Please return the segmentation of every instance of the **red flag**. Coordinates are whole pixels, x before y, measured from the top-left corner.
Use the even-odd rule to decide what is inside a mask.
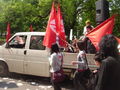
[[[47,26],[46,31],[46,33],[43,41],[43,45],[49,48],[50,48],[53,43],[56,43],[56,9],[54,7],[54,3],[52,4],[52,8],[50,14],[50,15]]]
[[[89,33],[88,32],[87,36],[91,41],[95,47],[97,51],[98,49],[99,51],[99,49],[98,45],[102,37],[108,34],[111,34],[112,33],[115,20],[115,16],[113,16],[111,17],[99,25],[95,28]]]
[[[120,44],[120,38],[119,38],[115,36],[116,40],[117,38],[118,44]]]
[[[64,27],[63,20],[60,8],[60,4],[58,4],[57,19],[56,17],[57,30],[59,38],[59,45],[62,47],[66,47],[66,40]]]
[[[31,24],[30,27],[30,32],[33,32],[33,28]]]
[[[11,36],[10,31],[10,24],[8,22],[7,29],[6,38],[6,42],[8,42],[8,40],[9,40]]]

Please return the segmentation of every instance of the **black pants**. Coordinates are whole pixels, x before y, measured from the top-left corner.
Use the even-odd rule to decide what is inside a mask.
[[[77,71],[76,70],[75,75],[73,81],[74,86],[75,90],[87,90],[86,84],[88,80],[87,79],[85,76],[86,74],[85,75],[86,71],[79,72]]]
[[[54,82],[51,78],[52,87],[53,85],[54,90],[62,90],[61,87],[61,82]]]

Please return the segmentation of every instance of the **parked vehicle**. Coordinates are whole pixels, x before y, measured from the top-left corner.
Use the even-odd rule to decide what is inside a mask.
[[[33,75],[46,77],[50,77],[50,75],[49,71],[50,67],[48,59],[49,55],[49,50],[45,48],[42,44],[43,39],[45,34],[45,32],[19,32],[14,35],[9,39],[8,43],[6,43],[0,46],[0,76],[4,76],[8,74],[8,72],[13,72],[23,74]],[[63,66],[65,73],[71,76],[72,76],[76,68],[76,66],[73,66],[71,63],[72,60],[76,60],[77,53],[73,53],[63,52],[64,58],[64,62]],[[90,67],[92,67],[94,68],[93,60],[92,59],[93,55],[86,56],[92,60]]]

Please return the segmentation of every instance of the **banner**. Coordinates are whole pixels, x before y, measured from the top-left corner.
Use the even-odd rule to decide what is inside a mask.
[[[97,51],[98,49],[99,51],[99,49],[98,45],[102,37],[108,34],[111,34],[113,30],[115,20],[115,16],[113,16],[111,17],[99,25],[86,35],[91,41],[95,47]]]
[[[57,31],[59,39],[59,45],[62,47],[66,47],[66,40],[65,33],[63,20],[60,8],[60,4],[58,4],[57,16],[56,21]]]
[[[33,28],[31,24],[30,27],[30,32],[33,32]]]
[[[57,12],[55,6],[54,8],[54,3],[52,4],[52,8],[50,14],[50,15],[47,26],[46,31],[46,33],[43,41],[43,45],[49,48],[51,48],[51,45],[54,43],[59,43],[57,44],[61,47],[66,47],[66,40],[64,27],[63,20],[60,9],[60,5],[58,3],[58,7],[57,5],[58,9]]]
[[[43,45],[49,48],[51,48],[51,45],[54,43],[56,43],[56,33],[57,35],[56,28],[56,9],[54,8],[54,4],[53,2],[52,7],[49,18],[46,30],[46,33],[43,41]]]

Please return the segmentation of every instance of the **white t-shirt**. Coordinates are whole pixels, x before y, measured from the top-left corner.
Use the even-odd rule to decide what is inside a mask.
[[[53,72],[59,71],[61,69],[63,57],[61,53],[55,53],[51,54],[51,55],[49,59],[50,65],[51,66],[50,70],[51,74]]]
[[[86,35],[88,33],[87,30],[87,26],[85,26],[83,31],[83,35]],[[94,28],[92,25],[90,26],[93,28]]]
[[[120,54],[120,43],[117,48],[118,48]]]
[[[86,59],[86,55],[85,51],[79,51],[78,55],[77,56],[78,66],[78,70],[83,70],[88,69],[88,67]]]

